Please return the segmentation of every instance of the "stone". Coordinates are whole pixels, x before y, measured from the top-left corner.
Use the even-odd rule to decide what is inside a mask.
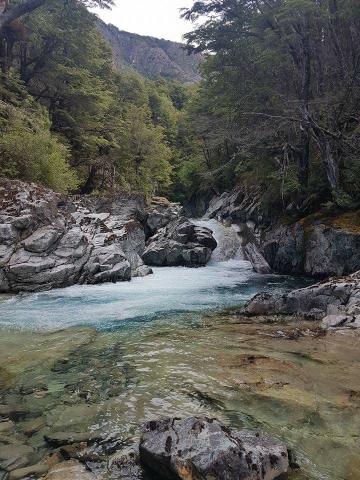
[[[49,469],[48,465],[44,463],[39,463],[28,467],[26,467],[14,470],[9,474],[8,480],[20,480],[29,477],[33,478],[37,478],[47,473]]]
[[[352,320],[350,319],[352,318],[345,315],[328,315],[322,319],[321,324],[321,328],[326,329],[343,326],[348,320]]]
[[[54,447],[60,447],[66,445],[77,444],[85,442],[88,443],[93,443],[102,439],[100,437],[90,432],[71,432],[65,431],[67,432],[51,432],[44,435],[44,438],[48,444]]]
[[[321,327],[325,329],[346,326],[358,327],[357,317],[356,313],[360,307],[360,271],[349,276],[318,283],[308,287],[294,290],[287,294],[282,295],[262,293],[256,295],[241,309],[240,314],[251,316],[264,315],[298,315],[317,320],[321,320]]]
[[[160,478],[167,478],[177,480],[199,479],[212,478],[221,480],[272,480],[288,472],[289,468],[288,452],[286,446],[274,438],[251,432],[243,432],[226,427],[216,420],[193,417],[185,419],[175,418],[148,422],[143,428],[139,447],[141,463],[145,469],[154,473]]]
[[[146,206],[144,197],[137,194],[121,194],[102,198],[96,197],[63,197],[43,187],[23,182],[0,179],[0,188],[8,193],[0,197],[0,235],[3,241],[0,241],[0,293],[33,292],[76,284],[127,281],[133,276],[142,276],[151,273],[151,269],[145,265],[141,257],[145,248]],[[157,207],[165,216],[168,209],[170,217],[176,214],[174,205],[169,202],[168,207],[164,204]]]
[[[12,242],[12,241],[16,240],[17,236],[15,231],[12,225],[10,224],[0,224],[0,242],[1,244],[6,243]]]
[[[16,228],[20,230],[24,230],[28,229],[33,226],[34,226],[35,222],[35,220],[34,216],[30,214],[26,214],[18,217],[15,217],[12,221],[12,225]]]
[[[162,229],[154,236],[149,241],[142,256],[145,264],[152,266],[186,266],[190,267],[206,265],[210,259],[212,251],[216,248],[217,244],[210,229],[197,227],[183,216],[170,222],[166,227]]]
[[[96,478],[84,465],[77,461],[72,459],[72,460],[62,462],[50,468],[46,477],[45,476],[45,480],[96,480]]]
[[[30,437],[44,428],[46,424],[44,418],[42,417],[37,417],[39,418],[32,419],[25,422],[21,424],[21,428],[24,433],[27,437]]]
[[[25,467],[35,463],[38,459],[34,449],[27,445],[19,445],[11,444],[9,445],[0,446],[0,468],[7,471],[10,471]]]
[[[42,227],[37,230],[22,243],[26,251],[37,253],[42,253],[50,249],[53,244],[58,240],[62,233],[50,227],[46,226],[47,227]]]
[[[139,449],[138,445],[126,447],[116,452],[109,458],[107,466],[108,471],[110,472],[111,478],[115,479],[128,480],[143,480],[143,471],[140,462]]]
[[[15,426],[15,424],[13,421],[9,420],[10,421],[5,421],[1,422],[0,420],[0,434],[2,433],[9,432],[13,430]]]
[[[263,241],[262,248],[265,257],[273,270],[280,273],[291,274],[305,274],[317,277],[339,276],[349,274],[360,269],[360,233],[356,233],[318,222],[309,218],[290,225],[282,225],[274,227],[266,233]]]
[[[14,405],[16,404],[12,405],[0,405],[0,417],[3,417],[11,419],[16,421],[24,417],[29,413],[27,409],[20,405]]]
[[[253,268],[257,273],[262,274],[270,274],[272,270],[271,269],[268,263],[260,252],[257,246],[253,243],[248,242],[244,248],[244,252],[247,260],[252,264]]]

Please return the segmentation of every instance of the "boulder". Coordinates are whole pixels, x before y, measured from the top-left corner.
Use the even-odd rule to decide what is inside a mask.
[[[210,229],[197,227],[183,216],[171,221],[165,228],[160,230],[157,234],[150,238],[148,242],[142,257],[145,263],[152,266],[204,266],[210,260],[212,251],[216,248],[217,244]]]
[[[39,463],[28,467],[26,467],[14,470],[9,474],[9,479],[7,480],[20,480],[28,478],[37,478],[47,473],[49,469],[49,466],[45,463]]]
[[[325,329],[339,327],[346,327],[359,328],[358,318],[360,310],[360,271],[349,276],[340,278],[333,278],[327,281],[318,283],[308,287],[294,290],[291,292],[283,295],[263,293],[256,294],[241,310],[241,314],[250,316],[265,315],[299,315],[317,320],[321,320],[321,327]]]
[[[45,480],[96,480],[96,476],[91,473],[85,466],[78,461],[73,459],[71,460],[62,462],[50,468],[46,477],[45,476]]]
[[[211,478],[221,480],[272,480],[289,471],[289,460],[287,448],[284,444],[273,438],[257,433],[234,430],[223,425],[215,419],[206,419],[194,417],[181,420],[176,418],[148,422],[143,428],[140,444],[140,462],[146,470],[151,471],[160,479],[184,480],[194,479],[198,480]]]
[[[181,205],[177,203],[173,203],[163,197],[153,197],[151,203],[151,209],[148,215],[146,224],[150,235],[152,235],[159,230],[167,225],[173,220],[177,218],[181,215],[182,209]]]
[[[111,478],[115,479],[128,480],[142,480],[144,477],[142,468],[140,464],[139,451],[138,446],[128,446],[116,452],[109,458],[107,468],[111,475]]]
[[[262,224],[264,221],[266,216],[262,210],[262,191],[260,187],[255,186],[251,187],[237,186],[233,190],[214,196],[210,202],[205,215],[208,218],[215,218],[221,221],[225,221],[229,219],[230,223],[240,223],[253,222],[258,225]]]
[[[62,233],[56,230],[50,226],[46,226],[38,229],[26,239],[23,243],[24,249],[27,251],[37,253],[41,253],[45,252],[50,249],[53,244],[61,237]]]
[[[7,471],[11,471],[31,465],[38,461],[37,455],[34,449],[27,445],[10,444],[0,446],[0,469]]]
[[[252,264],[253,268],[257,273],[262,274],[268,274],[272,271],[268,263],[263,256],[259,250],[255,243],[249,243],[244,247],[244,252],[247,260]]]
[[[145,265],[141,257],[145,247],[145,200],[141,195],[129,194],[120,194],[105,198],[89,197],[63,197],[43,187],[18,181],[0,180],[0,293],[8,293],[26,291],[30,292],[69,286],[75,284],[127,281],[133,276],[141,276],[151,273],[151,269]]]
[[[353,318],[346,316],[348,315],[328,315],[322,319],[321,323],[321,327],[324,329],[339,327],[343,326],[347,321],[351,321],[352,319]]]

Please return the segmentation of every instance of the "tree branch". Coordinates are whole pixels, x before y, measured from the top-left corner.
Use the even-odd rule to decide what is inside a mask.
[[[0,15],[0,35],[4,30],[11,22],[24,15],[33,11],[41,6],[47,2],[47,0],[26,0],[26,1],[15,5],[6,10],[3,14]]]

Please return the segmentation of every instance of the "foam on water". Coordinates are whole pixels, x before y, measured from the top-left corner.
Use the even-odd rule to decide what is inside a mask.
[[[94,326],[101,329],[129,326],[151,320],[167,313],[175,314],[181,312],[205,310],[239,305],[264,288],[282,290],[288,282],[287,277],[261,276],[254,273],[249,262],[242,259],[239,253],[240,241],[235,231],[224,227],[214,220],[197,222],[202,226],[206,226],[212,229],[219,244],[209,265],[204,268],[196,268],[172,267],[154,268],[154,274],[143,278],[136,278],[129,282],[88,286],[76,286],[44,292],[13,297],[0,303],[0,327],[39,330],[51,330],[80,325]]]

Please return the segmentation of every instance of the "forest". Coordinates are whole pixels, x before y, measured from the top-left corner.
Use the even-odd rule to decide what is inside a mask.
[[[90,3],[110,9],[112,1],[47,0],[28,2],[12,1],[1,23],[0,148],[0,175],[38,182],[59,191],[94,193],[118,189],[143,192],[147,195],[162,194],[183,202],[229,189],[238,184],[262,186],[270,206],[285,209],[290,203],[319,202],[347,209],[355,208],[360,201],[359,122],[360,85],[360,4],[354,0],[216,0],[196,1],[192,7],[181,12],[189,22],[189,33],[186,39],[188,52],[201,52],[205,58],[201,66],[202,82],[190,85],[164,79],[150,81],[131,69],[116,71],[113,66],[111,50],[99,33],[94,15],[87,10]]]

